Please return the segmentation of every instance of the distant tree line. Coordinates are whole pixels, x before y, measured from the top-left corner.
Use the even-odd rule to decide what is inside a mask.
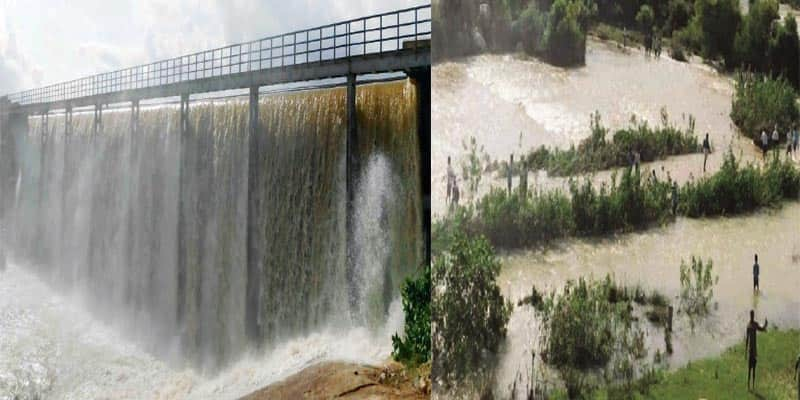
[[[434,50],[435,57],[450,58],[485,52],[504,52],[522,50],[557,65],[580,65],[585,61],[586,35],[592,26],[601,23],[642,35],[646,47],[654,43],[653,38],[663,38],[670,43],[672,56],[682,60],[689,54],[696,54],[726,70],[742,69],[784,78],[796,88],[800,86],[800,42],[795,19],[791,15],[780,21],[777,0],[752,0],[748,14],[744,14],[739,6],[739,0],[490,0],[483,1],[434,0],[433,5],[435,39]]]

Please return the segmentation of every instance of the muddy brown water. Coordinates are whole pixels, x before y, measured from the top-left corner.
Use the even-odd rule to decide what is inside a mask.
[[[596,110],[600,112],[604,125],[612,129],[628,126],[631,115],[659,125],[661,108],[666,107],[672,123],[684,127],[690,114],[696,118],[696,135],[709,134],[714,151],[708,161],[708,174],[718,169],[728,147],[744,162],[760,162],[761,155],[749,140],[740,138],[729,117],[733,84],[731,78],[697,62],[681,63],[665,57],[658,59],[646,58],[640,50],[619,50],[616,45],[589,40],[586,67],[570,69],[555,68],[523,55],[484,55],[434,66],[432,123],[433,127],[432,181],[436,195],[433,202],[434,219],[445,213],[444,183],[447,157],[452,155],[456,168],[466,154],[461,144],[473,136],[491,158],[507,160],[512,152],[516,157],[541,144],[567,149],[589,135],[589,115]],[[609,273],[624,284],[641,285],[648,291],[658,289],[677,304],[680,263],[693,255],[712,260],[720,281],[714,290],[715,310],[692,330],[686,317],[676,316],[673,338],[674,354],[666,360],[670,368],[680,367],[690,361],[713,356],[744,338],[744,329],[751,307],[762,322],[765,317],[780,329],[800,327],[800,202],[787,202],[782,208],[731,218],[699,219],[679,218],[675,223],[641,232],[588,240],[570,239],[548,248],[501,254],[503,268],[498,281],[505,296],[515,303],[529,293],[532,285],[548,291],[563,287],[565,281],[583,276],[600,279]],[[504,399],[516,377],[529,375],[531,346],[536,340],[540,324],[529,307],[515,307],[508,326],[508,340],[500,356],[495,391]],[[660,178],[668,173],[680,182],[703,175],[701,153],[671,158],[643,165],[644,172],[655,169]],[[548,177],[544,171],[532,172],[528,182],[540,190],[565,189],[566,178]],[[762,293],[756,297],[752,290],[753,253],[759,253]],[[657,349],[664,350],[663,334],[657,329],[648,329],[649,360]],[[484,194],[492,187],[505,187],[505,179],[486,174],[476,195]],[[589,177],[595,181],[608,181],[613,171],[602,171]]]

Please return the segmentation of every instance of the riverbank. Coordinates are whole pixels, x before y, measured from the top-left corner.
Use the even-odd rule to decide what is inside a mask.
[[[649,392],[636,398],[651,399],[731,399],[736,398],[781,399],[790,399],[797,395],[797,382],[792,379],[794,375],[794,366],[800,350],[800,330],[779,331],[771,330],[758,336],[758,359],[756,379],[756,389],[752,392],[748,392],[746,385],[747,364],[744,358],[744,342],[731,347],[719,356],[694,362],[674,372],[665,374],[660,381],[649,388]]]
[[[430,392],[430,369],[429,364],[413,370],[404,368],[401,363],[391,362],[378,366],[340,362],[323,362],[309,367],[278,382],[269,385],[242,398],[244,400],[257,400],[279,398],[293,399],[297,398],[314,399],[344,398],[349,399],[371,399],[375,398],[412,400],[429,398]]]

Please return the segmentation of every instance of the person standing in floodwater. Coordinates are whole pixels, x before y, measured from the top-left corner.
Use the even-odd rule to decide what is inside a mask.
[[[768,325],[768,320],[765,318],[765,324],[761,327],[754,319],[754,310],[750,309],[750,319],[746,331],[746,348],[745,346],[746,357],[748,361],[748,369],[747,386],[749,391],[751,388],[751,372],[752,374],[752,388],[755,389],[756,377],[757,351],[757,341],[756,337],[757,331],[765,331]]]
[[[513,175],[514,157],[512,153],[510,156],[510,161],[508,167],[507,175],[507,179],[508,195],[510,196],[512,192],[512,179]]]
[[[455,173],[453,169],[451,164],[451,160],[450,156],[447,157],[446,184],[447,188],[446,199],[446,205],[450,206],[450,204],[453,199],[453,191],[455,183],[456,178]]]
[[[753,288],[755,292],[759,292],[760,290],[759,281],[760,267],[758,263],[758,256],[756,253],[754,256],[754,263],[752,272],[753,274]]]
[[[707,159],[711,151],[709,139],[709,135],[707,132],[706,135],[702,145],[702,149],[704,154],[704,159],[703,172],[705,173],[706,171]]]
[[[765,130],[762,130],[761,136],[761,140],[762,154],[764,160],[766,160],[767,153],[769,145],[769,138]]]
[[[673,216],[677,216],[678,198],[678,188],[677,181],[673,181],[672,184],[672,193],[671,197],[672,205],[672,212]]]
[[[524,157],[520,164],[520,182],[518,187],[522,198],[527,198],[527,188],[528,168],[527,161]]]
[[[460,198],[460,192],[457,181],[454,177],[452,192],[452,197],[450,205],[450,209],[452,210],[458,207],[459,202]]]

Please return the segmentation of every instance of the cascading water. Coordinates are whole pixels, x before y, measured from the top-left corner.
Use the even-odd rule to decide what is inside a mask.
[[[358,256],[350,275],[346,263],[345,90],[334,89],[265,96],[260,103],[260,135],[267,135],[263,179],[255,185],[266,200],[256,225],[264,234],[262,269],[250,277],[247,270],[248,180],[247,104],[240,101],[198,101],[190,106],[188,135],[181,144],[178,108],[171,106],[143,107],[137,124],[133,124],[128,110],[107,110],[96,128],[91,113],[75,113],[71,135],[64,136],[65,119],[52,114],[45,125],[38,117],[30,117],[27,131],[15,132],[15,154],[19,172],[17,202],[3,215],[4,242],[15,263],[23,265],[61,293],[78,295],[91,312],[158,358],[178,368],[184,365],[212,374],[250,353],[270,352],[280,345],[323,331],[350,332],[355,328],[381,333],[388,347],[390,332],[383,331],[403,278],[421,262],[422,251],[415,88],[410,82],[358,86],[357,102],[361,164],[356,196],[353,234]],[[248,280],[256,280],[255,304],[248,315]],[[247,334],[247,324],[255,326],[259,334],[255,339]],[[0,389],[8,374],[0,361]],[[355,309],[350,300],[352,292],[358,300]]]

